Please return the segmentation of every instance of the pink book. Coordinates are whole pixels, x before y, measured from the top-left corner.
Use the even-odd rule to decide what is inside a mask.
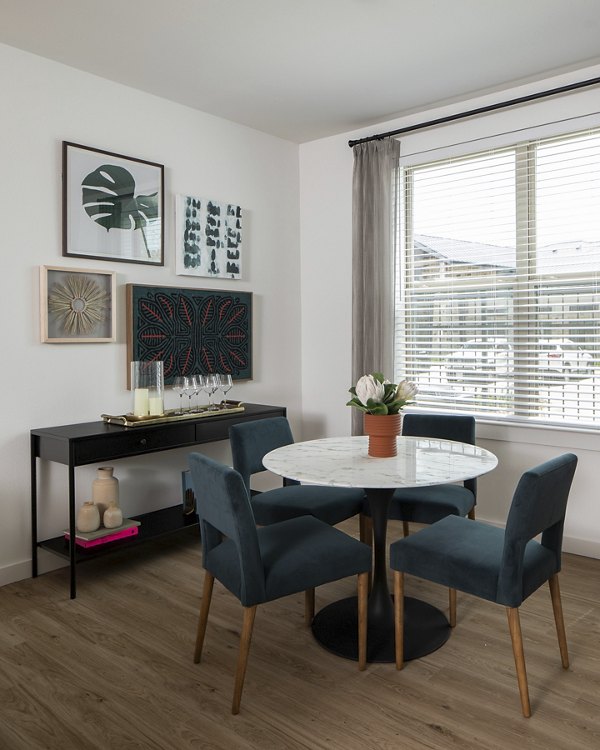
[[[76,535],[76,544],[84,548],[90,548],[128,537],[134,536],[138,534],[138,526],[131,526],[131,527],[119,530],[114,533],[104,535],[94,539],[87,539],[81,538]],[[71,537],[67,531],[64,536],[67,540]]]

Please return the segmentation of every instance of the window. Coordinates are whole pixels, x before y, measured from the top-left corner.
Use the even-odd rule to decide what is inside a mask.
[[[464,411],[498,419],[578,426],[600,426],[600,129],[556,138],[531,141],[504,148],[438,162],[401,168],[397,198],[396,267],[396,377],[407,376],[418,383],[420,407]]]

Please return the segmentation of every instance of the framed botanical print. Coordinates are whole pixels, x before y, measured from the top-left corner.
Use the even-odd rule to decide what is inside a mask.
[[[63,141],[63,256],[78,257],[164,266],[164,165]]]
[[[99,343],[114,342],[116,337],[115,301],[116,295],[116,273],[96,270],[40,266],[40,317],[41,339],[42,343]]]

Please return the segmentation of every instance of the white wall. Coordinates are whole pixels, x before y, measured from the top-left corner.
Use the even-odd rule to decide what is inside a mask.
[[[583,70],[532,85],[374,125],[370,128],[303,144],[300,149],[301,281],[302,307],[302,399],[305,438],[350,433],[350,409],[346,407],[347,389],[351,384],[351,220],[351,188],[353,157],[347,140],[383,132],[489,104],[600,75],[600,67]],[[598,502],[596,462],[600,459],[600,437],[597,433],[521,428],[479,423],[478,441],[499,456],[499,467],[479,483],[478,517],[500,524],[504,522],[514,487],[520,475],[525,469],[564,451],[576,452],[580,460],[570,499],[565,532],[565,550],[600,557],[600,506]],[[495,132],[498,144],[508,144],[527,137],[527,128],[559,120],[547,130],[547,134],[574,131],[585,125],[600,125],[598,87],[576,93],[542,100],[537,103],[402,136],[402,155],[466,142],[457,152],[477,151],[479,139]],[[422,160],[440,158],[440,152],[432,153]]]
[[[0,584],[30,576],[29,429],[99,419],[102,412],[123,413],[131,408],[131,394],[126,389],[126,359],[125,283],[136,283],[252,291],[254,295],[254,380],[236,385],[230,395],[244,400],[285,406],[300,436],[300,323],[298,146],[0,44],[0,208],[3,293],[1,297],[4,343],[2,362],[2,414],[0,422]],[[164,268],[61,257],[61,141],[65,140],[165,164],[166,255]],[[41,344],[39,334],[38,268],[41,264],[117,271],[117,344]],[[174,242],[174,196],[181,192],[239,203],[244,211],[244,277],[242,281],[214,280],[175,275]],[[143,458],[114,462],[126,514],[180,501],[180,469],[185,467],[187,451],[174,451]],[[57,535],[67,523],[65,467],[41,462],[40,538]],[[76,470],[78,501],[88,500],[95,466]],[[206,447],[214,456],[229,460],[227,442]],[[46,554],[41,567],[56,564],[56,559]]]

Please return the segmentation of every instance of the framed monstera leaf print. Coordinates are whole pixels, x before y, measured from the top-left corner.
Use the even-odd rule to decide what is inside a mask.
[[[136,285],[126,284],[127,308],[127,361],[164,361],[164,383],[169,386],[177,376],[219,373],[231,375],[234,380],[252,379],[252,293],[220,290]]]
[[[154,265],[164,265],[164,165],[63,141],[63,256],[80,257]]]

